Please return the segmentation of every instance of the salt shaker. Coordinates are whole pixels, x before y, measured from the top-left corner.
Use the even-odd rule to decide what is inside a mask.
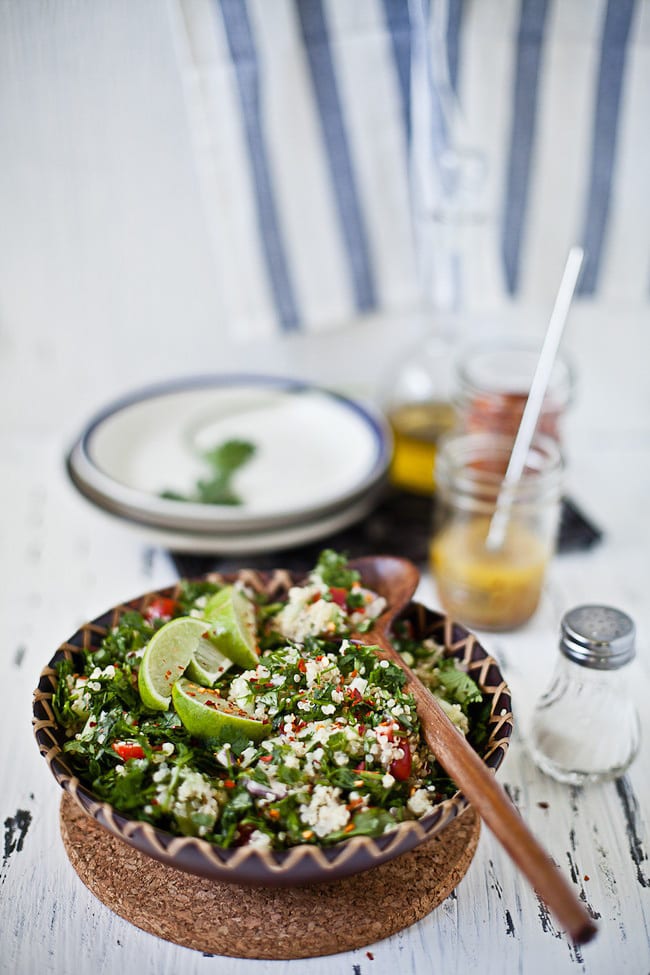
[[[624,772],[637,754],[640,743],[640,728],[638,714],[627,687],[627,666],[635,657],[635,627],[631,618],[620,610],[602,605],[583,605],[570,610],[561,622],[560,654],[551,684],[536,706],[532,722],[530,748],[533,759],[543,771],[561,782],[577,785],[614,779]]]

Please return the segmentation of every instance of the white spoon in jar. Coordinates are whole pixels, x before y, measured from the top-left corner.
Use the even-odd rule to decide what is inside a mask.
[[[584,252],[580,246],[573,246],[569,252],[549,323],[504,477],[499,492],[486,539],[486,548],[490,551],[498,550],[504,542],[512,500],[512,489],[522,477],[555,361],[558,349],[583,262]]]

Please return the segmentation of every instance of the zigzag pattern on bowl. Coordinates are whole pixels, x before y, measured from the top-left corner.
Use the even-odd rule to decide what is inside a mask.
[[[57,684],[55,665],[63,656],[73,660],[80,650],[97,647],[106,633],[129,609],[144,612],[154,597],[178,595],[178,586],[171,586],[115,607],[93,621],[85,624],[61,646],[41,674],[33,704],[33,729],[40,750],[58,784],[70,794],[82,810],[118,838],[150,856],[175,868],[214,880],[253,886],[298,886],[335,880],[376,866],[415,847],[437,834],[467,807],[467,801],[460,791],[437,805],[434,811],[421,819],[402,823],[379,838],[354,837],[327,848],[304,844],[282,851],[267,851],[245,846],[224,850],[200,838],[175,836],[150,824],[129,818],[93,795],[68,766],[63,748],[67,735],[58,724],[51,703]],[[512,728],[510,693],[496,663],[465,628],[417,603],[411,603],[400,618],[409,619],[417,638],[432,638],[463,663],[490,703],[489,736],[481,754],[485,763],[496,772],[506,755]],[[283,569],[268,573],[245,570],[237,574],[209,576],[217,582],[241,580],[256,591],[265,593],[274,599],[283,596],[299,579]]]

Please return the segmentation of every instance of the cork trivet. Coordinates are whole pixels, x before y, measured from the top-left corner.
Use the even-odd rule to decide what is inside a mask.
[[[61,831],[67,855],[83,883],[110,909],[139,928],[176,944],[213,954],[256,959],[293,959],[326,955],[363,947],[396,933],[426,916],[450,894],[466,873],[476,849],[481,825],[471,808],[438,835],[412,851],[365,872],[335,882],[299,888],[249,888],[202,879],[160,863],[126,845],[85,815],[66,793],[61,802]]]

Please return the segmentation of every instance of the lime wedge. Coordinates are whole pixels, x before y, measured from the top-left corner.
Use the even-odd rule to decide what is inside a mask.
[[[259,652],[257,646],[257,632],[255,608],[251,601],[239,590],[231,586],[227,586],[209,598],[204,609],[205,619],[211,622],[210,635],[213,642],[219,651],[244,669],[255,668],[259,661]]]
[[[211,646],[208,636],[209,628],[205,620],[189,617],[178,617],[163,625],[154,635],[148,643],[141,661],[138,677],[138,686],[141,698],[146,707],[155,710],[166,710],[170,707],[172,686],[182,676],[196,652],[200,653],[207,652]]]
[[[201,686],[185,678],[181,678],[172,685],[172,698],[175,709],[183,725],[189,733],[201,738],[219,738],[227,741],[243,735],[253,742],[258,742],[271,732],[271,723],[255,719],[238,707],[220,696],[218,691]]]
[[[215,683],[234,662],[220,652],[209,640],[202,640],[195,650],[187,668],[186,674],[188,678],[197,683],[206,687],[213,687]],[[205,621],[202,626],[205,628]]]

